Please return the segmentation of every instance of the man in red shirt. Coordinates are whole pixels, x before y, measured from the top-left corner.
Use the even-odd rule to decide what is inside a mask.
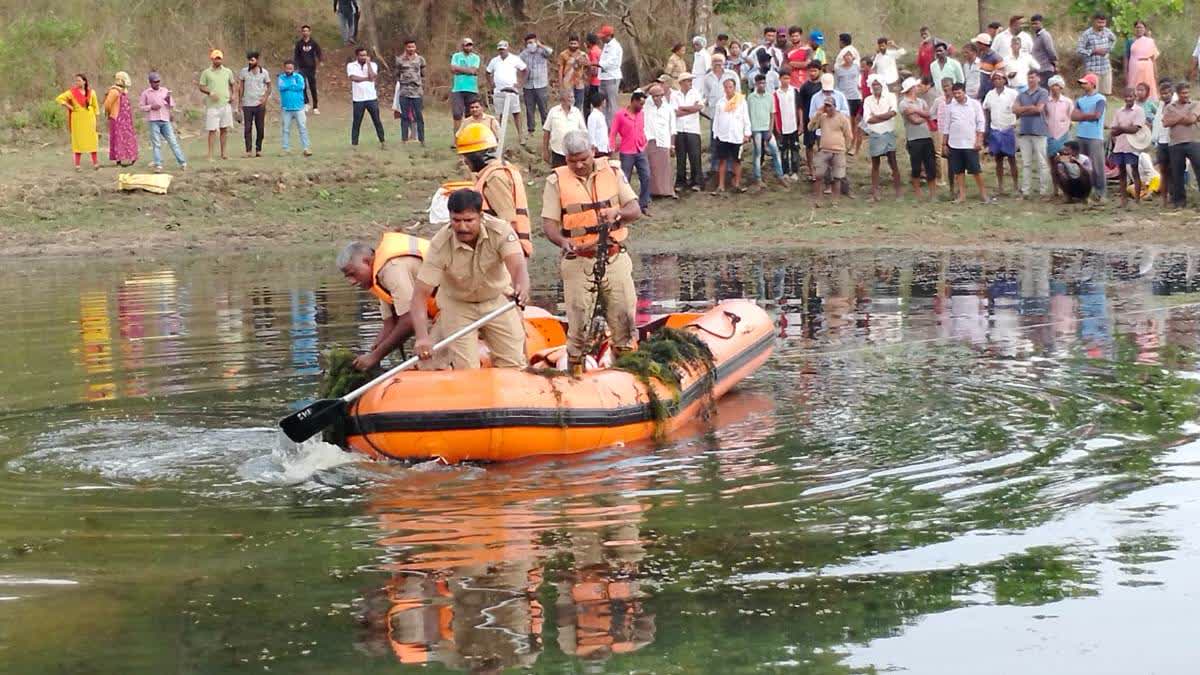
[[[788,30],[788,37],[790,45],[786,55],[786,61],[794,73],[799,73],[807,69],[808,62],[811,58],[812,51],[808,44],[804,31],[800,26],[793,25]]]
[[[650,167],[646,153],[648,142],[645,133],[643,108],[647,96],[640,88],[632,93],[628,106],[615,113],[610,131],[610,150],[619,153],[621,166],[627,181],[632,182],[632,174],[636,168],[639,181],[639,205],[644,216],[649,216],[648,208],[651,198],[651,184]]]
[[[920,72],[921,76],[930,76],[930,67],[935,58],[935,40],[932,35],[930,29],[926,26],[920,27],[920,36],[921,40],[917,51],[916,60],[916,64]]]
[[[602,51],[599,38],[595,33],[588,33],[586,37],[587,53],[589,64],[588,72],[590,76],[588,80],[584,100],[584,114],[585,120],[590,113],[593,94],[598,91],[600,82],[599,77],[599,62]]]

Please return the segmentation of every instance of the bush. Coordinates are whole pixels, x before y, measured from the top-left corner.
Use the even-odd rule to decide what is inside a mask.
[[[35,107],[33,122],[35,126],[50,129],[61,129],[66,128],[67,122],[66,110],[64,108],[53,101],[43,101]]]

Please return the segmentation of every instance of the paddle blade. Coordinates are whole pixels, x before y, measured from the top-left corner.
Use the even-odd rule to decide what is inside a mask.
[[[299,443],[310,438],[334,422],[344,414],[346,403],[341,399],[322,399],[280,420],[279,424],[285,435],[294,442]]]

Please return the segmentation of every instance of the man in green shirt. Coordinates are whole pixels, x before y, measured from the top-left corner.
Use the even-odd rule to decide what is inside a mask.
[[[781,185],[786,187],[788,183],[784,178],[778,147],[773,135],[774,119],[774,96],[766,88],[766,74],[760,73],[754,76],[754,89],[747,97],[747,105],[751,126],[753,149],[752,169],[755,182],[761,187],[763,183],[761,168],[764,147],[770,156],[774,172]]]
[[[198,82],[199,89],[205,96],[205,127],[208,133],[208,160],[212,162],[214,141],[219,135],[221,160],[227,159],[226,147],[228,130],[233,126],[234,120],[233,108],[236,107],[236,91],[233,85],[235,78],[233,71],[223,65],[223,53],[218,49],[213,49],[210,53],[211,67],[201,71]]]
[[[461,51],[454,53],[451,58],[451,70],[453,74],[452,88],[450,98],[455,132],[459,129],[465,116],[469,101],[478,98],[478,75],[481,62],[480,55],[474,52],[474,45],[471,38],[467,37],[462,40]]]

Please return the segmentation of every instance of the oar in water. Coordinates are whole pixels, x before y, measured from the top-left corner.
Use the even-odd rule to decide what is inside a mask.
[[[333,423],[345,413],[346,407],[373,387],[401,372],[411,368],[419,362],[419,356],[413,356],[385,373],[338,399],[324,399],[316,401],[303,409],[282,419],[279,424],[284,433],[294,442],[303,442]],[[445,348],[458,339],[478,329],[517,306],[516,300],[508,302],[467,326],[462,328],[435,344],[432,349],[436,352]]]

